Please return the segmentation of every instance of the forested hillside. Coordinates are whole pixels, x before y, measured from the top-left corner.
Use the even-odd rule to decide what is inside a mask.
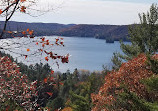
[[[78,25],[74,24],[68,24],[68,25],[53,23],[30,23],[20,22],[16,22],[10,21],[12,22],[8,22],[8,25],[7,30],[12,31],[19,30],[17,31],[25,30],[28,28],[32,30],[34,30],[36,36],[40,36],[49,35],[47,36],[54,35],[64,36],[75,37],[94,37],[100,39],[106,39],[108,43],[109,42],[117,41],[121,39],[125,41],[127,41],[128,30],[128,26],[126,25],[92,25],[82,24]],[[1,25],[1,29],[4,24],[5,23],[1,21],[0,23]]]
[[[89,25],[83,24],[81,25],[75,25],[75,26],[60,30],[59,33],[60,34],[64,36],[71,36],[86,37],[93,37],[101,39],[111,40],[113,40],[111,41],[116,40],[114,41],[122,39],[124,40],[128,40],[126,39],[128,34],[128,29],[126,25],[118,26],[120,25]]]
[[[34,30],[35,34],[38,36],[48,35],[52,35],[56,34],[59,30],[66,28],[68,28],[74,26],[74,24],[64,25],[65,24],[50,23],[31,23],[21,22],[9,21],[7,26],[7,30],[12,31],[20,31],[25,30],[29,28],[29,29]],[[0,29],[2,29],[4,25],[4,21],[2,21],[0,22],[1,26],[0,24]]]

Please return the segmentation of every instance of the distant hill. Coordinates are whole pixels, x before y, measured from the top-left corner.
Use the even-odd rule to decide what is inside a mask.
[[[54,23],[31,23],[21,22],[9,21],[7,26],[7,30],[13,31],[17,31],[18,29],[18,31],[25,30],[28,28],[35,31],[36,35],[39,36],[49,35],[53,35],[60,30],[64,28],[68,28],[73,26],[76,24],[71,24],[67,25]],[[4,25],[4,22],[2,21],[0,21],[0,29],[2,29]]]
[[[25,30],[28,28],[35,31],[35,35],[38,36],[46,36],[57,35],[61,36],[78,37],[92,37],[100,39],[106,39],[107,42],[112,42],[117,41],[123,39],[121,40],[127,41],[128,30],[128,26],[126,25],[96,25],[78,24],[80,25],[74,24],[67,24],[67,25],[55,23],[35,23],[17,22],[11,21],[8,23],[7,30],[13,31],[18,30],[18,31]],[[0,29],[2,29],[4,24],[4,22],[2,21],[0,21]]]
[[[100,39],[105,39],[110,42],[110,41],[112,42],[113,41],[117,41],[121,39],[125,41],[127,41],[128,30],[128,26],[126,25],[118,26],[120,25],[85,25],[81,24],[83,25],[75,25],[71,27],[63,29],[61,29],[58,33],[58,35],[67,36],[71,36],[86,37],[94,37]]]

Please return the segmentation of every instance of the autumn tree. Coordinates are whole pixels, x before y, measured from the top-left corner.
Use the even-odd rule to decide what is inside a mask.
[[[1,87],[0,94],[0,99],[1,107],[5,109],[1,109],[3,110],[37,110],[42,107],[45,107],[46,104],[49,99],[54,99],[56,96],[59,85],[60,85],[64,84],[59,81],[56,81],[54,75],[53,77],[54,72],[53,70],[46,72],[45,76],[37,78],[34,78],[31,82],[26,75],[20,72],[20,69],[18,65],[9,58],[6,56],[3,57],[0,57],[0,80],[1,78],[0,87]],[[30,57],[34,57],[33,61],[39,57],[43,57],[45,58],[39,60],[40,62],[44,61],[47,62],[51,60],[59,67],[59,63],[57,62],[61,61],[61,63],[68,63],[69,54],[64,55],[60,55],[52,51],[55,47],[55,46],[62,47],[64,46],[64,43],[63,38],[59,37],[55,38],[54,41],[51,41],[45,37],[43,37],[35,38],[34,31],[28,28],[29,29],[18,31],[12,31],[6,30],[7,24],[8,22],[14,14],[15,12],[19,11],[22,13],[28,14],[26,9],[30,9],[30,7],[36,3],[36,0],[1,0],[0,13],[1,17],[5,17],[5,22],[3,30],[0,37],[1,41],[0,42],[0,50],[9,53],[18,55],[18,56],[23,58],[23,60],[30,61]],[[13,38],[11,39],[2,39],[3,37],[4,33],[10,34],[8,36]],[[15,105],[16,107],[13,108],[9,107],[9,104],[5,104],[6,101],[9,101]],[[14,34],[19,33],[22,35],[18,37]],[[28,47],[28,45],[33,45],[33,49],[32,47]],[[21,109],[17,109],[17,107],[18,107],[23,108]],[[21,52],[18,51],[21,50]],[[4,105],[4,107],[1,106]]]
[[[157,105],[156,101],[157,103],[156,97],[157,99],[157,92],[149,91],[147,87],[142,81],[144,78],[144,80],[152,77],[153,76],[157,77],[155,73],[152,72],[150,67],[146,64],[147,56],[146,58],[145,54],[140,54],[139,56],[132,59],[125,63],[123,63],[118,71],[113,71],[105,76],[105,82],[103,86],[100,89],[98,94],[91,94],[92,100],[95,106],[93,109],[93,111],[107,110],[135,110],[140,111],[144,109],[149,110],[157,110],[157,107],[154,107]],[[153,59],[157,59],[158,56],[154,54]],[[153,85],[151,81],[149,82],[147,82],[148,86],[152,84]],[[156,78],[155,82],[157,80]]]
[[[22,75],[20,71],[19,72],[19,68],[16,63],[11,61],[7,56],[3,57],[0,57],[0,76],[1,81],[0,84],[1,89],[0,90],[0,95],[1,93],[0,100],[2,106],[4,102],[9,101],[14,101],[16,105],[17,104],[25,109],[30,110],[34,108],[37,104],[32,101],[31,100],[32,96],[36,96],[37,94],[36,89],[35,91],[36,85],[36,81],[31,83],[29,83],[29,82],[26,75]],[[9,104],[5,105],[7,106],[6,108],[7,110],[7,108]],[[9,107],[8,109],[10,109]],[[4,108],[3,110],[5,110]]]
[[[58,81],[53,74],[54,74],[54,71],[52,70],[46,73],[43,80],[38,78],[34,80],[30,80],[28,76],[25,74],[20,72],[20,67],[8,57],[6,56],[2,56],[4,57],[0,57],[0,78],[1,80],[0,85],[1,89],[0,92],[1,96],[0,100],[1,106],[0,110],[16,110],[14,109],[23,110],[36,110],[40,108],[45,107],[48,100],[57,98],[58,93],[58,89],[59,85],[63,85],[63,83],[59,82]]]

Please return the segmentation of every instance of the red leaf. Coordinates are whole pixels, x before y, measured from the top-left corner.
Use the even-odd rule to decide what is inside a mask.
[[[45,38],[43,38],[45,37],[41,38],[44,43]]]
[[[42,46],[43,48],[45,45],[45,43],[43,43]]]
[[[68,57],[62,57],[61,62],[64,63],[68,63]]]
[[[58,59],[62,58],[60,57],[62,56],[57,56]]]
[[[25,55],[25,59],[29,56]]]
[[[59,82],[60,85],[65,85],[63,83]]]
[[[36,45],[38,45],[38,42],[36,42]]]
[[[46,45],[49,45],[49,42],[46,42]]]
[[[52,96],[54,94],[51,92],[45,92],[50,96]]]
[[[60,38],[62,40],[65,38]]]
[[[49,42],[49,40],[46,40],[46,42]]]
[[[54,80],[54,77],[51,77],[50,79],[51,81]]]
[[[43,52],[43,49],[38,49],[42,52]]]
[[[61,45],[63,45],[63,42],[60,42]]]
[[[54,72],[55,71],[51,70],[51,74],[54,74]]]

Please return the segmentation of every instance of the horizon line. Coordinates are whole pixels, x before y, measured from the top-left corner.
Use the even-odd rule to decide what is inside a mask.
[[[121,26],[128,25],[136,24],[136,23],[126,24],[97,24],[93,23],[95,24],[87,23],[89,24],[83,23],[80,24],[76,23],[63,23],[49,22],[28,22],[22,21],[24,22],[18,21],[7,21],[9,22],[13,22],[26,23],[37,23],[50,24],[55,24],[68,25],[117,25]],[[4,21],[0,21],[1,22],[6,22]],[[138,24],[139,23],[137,23],[137,24]]]

